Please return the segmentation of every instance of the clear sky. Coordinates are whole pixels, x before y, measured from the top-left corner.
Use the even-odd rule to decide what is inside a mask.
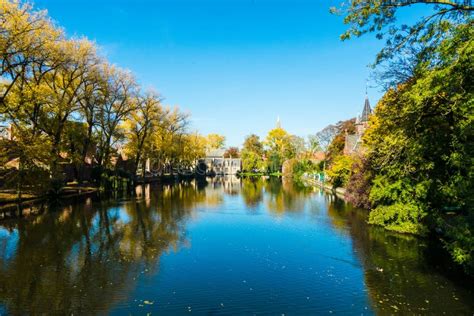
[[[273,127],[279,115],[284,128],[294,135],[305,136],[314,133],[329,124],[353,117],[362,110],[365,93],[366,80],[371,73],[368,67],[383,44],[372,35],[344,42],[339,41],[339,36],[345,29],[341,18],[330,14],[328,9],[338,1],[310,0],[132,0],[35,0],[35,7],[49,10],[50,16],[72,36],[85,36],[97,42],[110,61],[133,72],[143,87],[153,87],[161,93],[168,105],[177,105],[192,115],[192,128],[204,134],[218,133],[226,136],[228,146],[241,145],[245,136],[254,133],[263,137]],[[380,89],[374,87],[369,89],[370,100],[373,106],[381,95]]]

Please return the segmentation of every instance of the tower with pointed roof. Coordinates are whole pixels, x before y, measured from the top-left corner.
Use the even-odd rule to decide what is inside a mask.
[[[368,127],[369,117],[371,115],[372,111],[368,97],[367,92],[366,94],[365,100],[361,116],[357,116],[356,122],[356,126],[357,134],[362,135]]]
[[[344,154],[348,155],[361,152],[362,148],[362,138],[368,126],[369,122],[370,114],[371,116],[372,112],[366,89],[366,95],[364,104],[362,114],[357,116],[355,125],[356,129],[356,133],[352,135],[346,135],[345,140]]]
[[[276,124],[276,128],[281,129],[281,123],[279,115],[277,118]]]

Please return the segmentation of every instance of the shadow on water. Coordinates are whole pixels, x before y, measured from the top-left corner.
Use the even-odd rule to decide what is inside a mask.
[[[366,224],[366,212],[353,208],[342,201],[318,191],[298,186],[286,180],[270,179],[239,180],[235,178],[216,178],[168,185],[138,185],[133,196],[91,197],[79,203],[55,206],[41,215],[0,222],[0,314],[58,313],[69,314],[106,313],[121,305],[130,305],[130,295],[139,285],[137,276],[160,275],[160,260],[164,254],[181,252],[183,248],[194,248],[188,236],[188,221],[195,217],[198,209],[219,209],[224,207],[228,198],[239,198],[246,213],[265,212],[272,218],[284,218],[309,213],[309,220],[327,223],[327,229],[332,234],[340,234],[352,244],[353,257],[335,257],[331,259],[349,263],[362,270],[363,281],[373,311],[381,314],[402,313],[440,314],[444,312],[451,314],[470,314],[474,309],[472,284],[459,285],[439,272],[428,254],[431,250],[426,241],[409,236],[396,235]],[[296,313],[305,311],[292,310]]]
[[[472,279],[462,279],[462,275],[457,275],[444,266],[440,266],[443,255],[438,252],[442,251],[432,246],[428,240],[408,235],[403,235],[389,232],[379,227],[370,226],[366,222],[366,211],[356,209],[336,197],[331,197],[332,201],[328,206],[328,211],[333,227],[350,235],[353,243],[353,248],[364,268],[364,277],[371,302],[375,310],[381,314],[399,313],[404,314],[469,314],[474,311],[473,290]]]

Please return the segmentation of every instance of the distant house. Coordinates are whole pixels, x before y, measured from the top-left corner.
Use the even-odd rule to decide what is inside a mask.
[[[345,139],[344,154],[347,155],[357,154],[363,152],[362,138],[365,132],[368,127],[369,121],[369,116],[371,115],[372,111],[369,100],[366,94],[363,110],[361,115],[357,117],[355,126],[356,130],[355,134],[346,134]]]
[[[9,140],[14,140],[13,131],[12,125],[4,126],[5,125],[0,125],[0,139]]]
[[[207,153],[205,158],[199,159],[199,165],[205,167],[205,171],[206,175],[234,175],[241,171],[241,158],[224,158],[225,150],[223,149],[215,149],[217,150],[212,150]]]

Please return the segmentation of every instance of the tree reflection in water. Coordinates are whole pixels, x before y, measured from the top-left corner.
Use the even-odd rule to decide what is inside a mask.
[[[474,308],[471,290],[455,284],[434,268],[427,255],[430,250],[426,241],[412,237],[396,235],[366,224],[366,212],[355,209],[332,196],[296,185],[290,181],[274,179],[240,180],[233,178],[217,178],[205,180],[179,183],[171,185],[146,185],[137,187],[134,197],[92,199],[62,207],[39,216],[1,222],[0,230],[0,313],[7,312],[12,314],[47,313],[76,314],[105,313],[122,304],[129,304],[129,297],[136,287],[140,275],[159,275],[160,260],[165,252],[179,252],[183,246],[191,246],[187,237],[188,219],[197,217],[197,209],[225,209],[228,196],[243,212],[268,214],[270,224],[273,217],[280,219],[294,215],[323,232],[339,235],[351,241],[353,257],[336,259],[349,262],[358,261],[362,270],[366,289],[374,310],[382,314],[400,313],[407,314],[423,314],[453,311],[458,314],[469,314]],[[248,229],[241,225],[231,229]],[[316,239],[314,247],[318,251]]]
[[[196,204],[205,200],[204,192],[191,183],[182,183],[175,185],[150,189],[149,185],[137,189],[137,198],[122,204],[112,200],[106,201],[93,201],[89,199],[83,204],[68,206],[56,211],[26,220],[3,222],[0,234],[0,300],[11,314],[57,312],[82,314],[92,311],[106,312],[113,305],[123,300],[135,284],[136,276],[145,271],[154,274],[153,268],[159,266],[158,262],[161,254],[165,251],[178,249],[185,241],[184,223]]]
[[[349,234],[352,239],[354,251],[362,264],[364,269],[364,276],[370,299],[375,311],[379,314],[442,314],[450,313],[455,314],[470,314],[474,309],[474,305],[471,280],[461,285],[459,281],[450,280],[446,275],[434,266],[438,263],[430,261],[430,252],[439,250],[430,248],[426,240],[407,235],[395,234],[378,227],[371,226],[366,223],[367,211],[356,209],[336,198],[330,198],[327,209],[333,227],[342,233]]]

